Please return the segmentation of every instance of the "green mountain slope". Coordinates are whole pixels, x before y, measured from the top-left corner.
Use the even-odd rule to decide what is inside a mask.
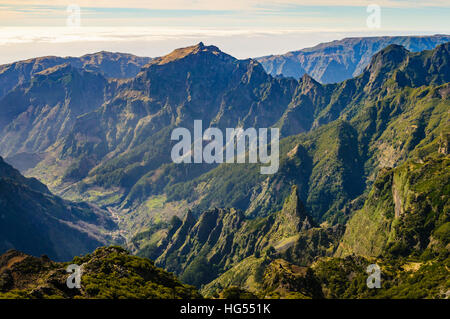
[[[442,156],[428,158],[422,161],[416,161],[408,162],[390,170],[381,171],[375,182],[363,209],[355,213],[347,224],[347,228],[337,253],[341,256],[354,253],[366,256],[376,256],[389,253],[395,255],[407,256],[411,255],[422,256],[431,256],[448,252],[450,236],[450,209],[449,205],[450,187],[449,182],[450,164],[448,156]]]
[[[362,209],[355,212],[346,225],[345,233],[336,236],[327,250],[327,235],[330,231],[320,231],[321,236],[307,237],[314,230],[300,231],[296,245],[284,251],[274,251],[270,254],[255,254],[243,260],[202,288],[202,293],[208,297],[218,296],[237,288],[246,290],[259,297],[263,298],[447,298],[450,287],[448,280],[450,273],[448,269],[450,237],[449,228],[450,213],[449,206],[449,176],[450,170],[447,141],[441,141],[440,151],[421,160],[411,160],[391,169],[382,169],[375,181]],[[366,283],[367,276],[366,269],[371,264],[377,264],[381,271],[381,289],[368,289]],[[316,258],[308,263],[301,262],[309,254]],[[317,245],[315,252],[310,250],[313,243]],[[302,236],[309,239],[301,241]]]
[[[433,112],[439,102],[439,112],[447,106],[446,90],[448,62],[448,44],[438,46],[435,50],[411,53],[399,46],[393,45],[376,54],[369,65],[359,77],[331,85],[321,85],[306,75],[298,82],[291,79],[275,79],[265,73],[257,62],[250,60],[237,60],[213,46],[200,45],[176,50],[167,56],[155,59],[145,67],[134,79],[109,86],[111,98],[100,107],[77,118],[70,132],[60,138],[38,159],[39,164],[26,172],[30,175],[37,176],[61,195],[74,200],[87,200],[112,207],[122,213],[137,211],[145,215],[146,203],[156,196],[165,196],[164,211],[170,210],[169,215],[176,214],[170,206],[190,208],[201,212],[215,206],[240,208],[248,215],[264,215],[281,209],[282,202],[293,182],[299,186],[302,200],[315,217],[335,215],[363,192],[367,174],[373,177],[373,172],[378,166],[379,154],[372,154],[380,133],[409,107],[414,108],[417,103],[427,104],[428,112]],[[286,161],[279,174],[264,181],[254,165],[241,165],[234,167],[207,165],[176,165],[171,162],[170,151],[174,143],[170,138],[171,129],[178,126],[192,128],[193,120],[202,118],[205,127],[216,126],[221,128],[237,126],[280,127],[284,136],[311,131],[298,139],[316,141],[299,147],[300,159]],[[441,115],[436,111],[432,119],[426,114],[414,114],[419,125],[416,139],[409,143],[407,153],[421,141],[421,129]],[[322,131],[316,129],[337,119],[345,120],[341,125],[334,124]],[[287,173],[295,161],[304,163],[296,173]],[[276,198],[271,197],[273,186],[282,193]],[[297,145],[290,145],[290,149],[282,152],[283,158]],[[284,184],[282,169],[290,181]],[[430,91],[420,89],[426,81]],[[383,145],[389,155],[391,145]],[[150,213],[150,219],[155,217],[157,213]]]
[[[257,228],[260,232],[271,225],[271,211],[279,208],[281,198],[288,198],[286,190],[295,184],[300,198],[315,218],[337,224],[334,228],[326,226],[294,231],[292,237],[284,236],[274,246],[274,250],[257,248],[251,255],[235,250],[238,257],[214,274],[221,275],[205,286],[204,293],[210,296],[219,295],[236,286],[260,295],[308,297],[301,285],[288,288],[264,284],[264,271],[272,279],[270,263],[279,258],[298,266],[319,267],[315,275],[325,297],[337,298],[403,296],[409,284],[417,288],[407,280],[407,272],[412,272],[412,276],[427,276],[434,283],[423,292],[422,296],[443,296],[442,278],[446,271],[444,266],[448,253],[446,226],[448,219],[448,120],[448,78],[440,71],[445,70],[448,43],[430,51],[410,53],[398,46],[390,46],[375,56],[364,74],[357,78],[342,83],[341,87],[352,87],[353,103],[340,111],[339,120],[323,125],[312,131],[283,139],[280,148],[281,160],[279,173],[269,177],[259,175],[257,165],[221,165],[194,180],[166,188],[167,201],[189,200],[200,210],[213,206],[243,209],[252,222],[263,221]],[[359,274],[353,286],[328,280],[325,275],[332,276],[327,269],[347,260],[319,258],[334,255],[341,256],[357,254],[371,258],[376,257],[391,275],[388,279],[389,292],[377,294],[368,290],[362,278],[366,278],[365,268],[370,262],[366,258],[348,259],[349,268],[342,272],[343,278],[355,272]],[[206,281],[201,274],[206,272],[205,265],[212,265],[206,257],[192,265],[177,263],[175,257],[202,251],[191,238],[192,231],[185,231],[187,241],[179,241],[180,250],[171,260],[162,254],[165,267],[178,266],[177,272],[198,275],[192,282],[197,285]],[[239,227],[234,238],[252,234],[246,227]],[[339,225],[351,217],[342,240],[343,227]],[[418,269],[408,270],[411,263],[417,263]],[[416,82],[419,77],[425,77],[427,82]],[[335,94],[341,97],[342,91],[337,90]]]

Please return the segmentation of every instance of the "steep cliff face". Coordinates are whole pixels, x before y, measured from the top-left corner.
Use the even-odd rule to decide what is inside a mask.
[[[336,255],[343,256],[354,253],[365,256],[392,255],[396,256],[423,255],[438,255],[448,250],[450,217],[449,202],[450,191],[449,178],[449,158],[444,156],[439,156],[426,159],[422,162],[408,162],[394,169],[386,170],[380,173],[363,208],[350,219]]]
[[[288,196],[284,201],[284,204],[280,212],[276,214],[269,234],[273,239],[293,236],[297,234],[302,230],[306,230],[312,227],[313,223],[311,219],[308,215],[300,199],[298,194],[298,190],[297,186],[292,186],[291,192]]]
[[[339,246],[337,253],[338,256],[356,253],[354,254],[369,256],[378,256],[383,252],[390,237],[392,223],[394,219],[394,207],[392,183],[392,171],[381,171],[363,208],[355,213],[347,223],[347,228],[344,236]]]
[[[147,64],[152,59],[138,57],[128,54],[103,52],[77,57],[42,57],[0,66],[0,154],[6,158],[23,172],[30,168],[34,167],[44,158],[46,153],[56,142],[64,139],[72,129],[76,118],[85,113],[95,110],[107,100],[115,89],[126,82],[125,78],[135,77],[143,65]],[[84,170],[92,164],[85,165]]]

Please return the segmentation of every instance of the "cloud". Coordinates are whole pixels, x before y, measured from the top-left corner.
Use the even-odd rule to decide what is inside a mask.
[[[450,26],[448,18],[450,7],[447,0],[416,1],[374,0],[342,0],[338,2],[326,0],[308,0],[304,1],[284,0],[261,1],[251,0],[244,1],[204,0],[159,0],[145,1],[129,0],[125,1],[101,0],[48,0],[34,1],[30,0],[0,1],[0,59],[7,61],[22,51],[32,56],[54,52],[64,52],[69,47],[77,52],[90,52],[97,49],[117,49],[126,52],[128,47],[135,48],[135,52],[145,52],[150,45],[153,55],[159,54],[170,48],[191,44],[205,39],[217,43],[224,43],[234,50],[238,56],[272,53],[274,49],[279,50],[298,49],[313,42],[322,34],[339,34],[343,37],[353,34],[372,34],[374,30],[369,30],[366,23],[367,13],[364,7],[370,3],[378,3],[382,8],[382,28],[376,31],[385,35],[395,32],[420,33],[447,33]],[[81,5],[81,28],[67,28],[67,5],[74,3]],[[6,46],[13,51],[5,52]],[[323,39],[334,39],[330,36]],[[417,7],[425,5],[431,7]]]
[[[210,26],[218,27],[235,26],[246,27],[252,24],[259,27],[266,25],[272,28],[301,27],[306,27],[306,23],[315,28],[331,27],[331,23],[338,25],[361,24],[366,18],[366,6],[373,3],[380,5],[383,11],[397,10],[397,16],[407,15],[409,11],[414,11],[417,17],[422,11],[441,10],[448,13],[450,8],[449,0],[432,0],[428,1],[404,0],[341,0],[337,2],[328,0],[225,0],[157,0],[145,1],[129,0],[125,2],[114,0],[44,0],[36,1],[30,0],[0,1],[0,26],[61,26],[65,24],[68,14],[67,9],[69,5],[75,4],[81,6],[82,24],[86,26],[187,26],[205,27]],[[439,16],[434,24],[439,24]],[[428,14],[434,15],[434,12]]]
[[[82,27],[78,28],[62,27],[0,27],[0,45],[19,43],[53,43],[84,42],[98,42],[121,41],[125,42],[138,41],[154,41],[184,38],[219,37],[244,36],[279,35],[284,35],[298,33],[308,33],[312,30],[297,30],[281,29],[277,30],[263,29],[214,29],[178,28],[138,27],[119,28],[109,27]],[[323,29],[321,32],[333,32],[339,30],[331,29],[327,30]]]
[[[364,7],[374,3],[382,7],[397,8],[438,7],[450,7],[449,0],[430,0],[426,1],[412,0],[342,0],[338,1],[332,0],[237,0],[154,0],[147,1],[137,0],[129,0],[125,2],[121,0],[98,0],[94,1],[90,0],[22,0],[10,1],[0,1],[0,5],[16,7],[25,6],[34,6],[36,9],[38,6],[57,7],[66,7],[70,4],[76,4],[81,7],[110,8],[138,8],[156,10],[253,10],[260,8],[273,8],[287,6],[310,6],[355,7]]]

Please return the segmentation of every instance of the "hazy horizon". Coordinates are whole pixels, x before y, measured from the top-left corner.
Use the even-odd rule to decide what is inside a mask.
[[[436,33],[423,34],[415,33],[407,33],[403,34],[393,34],[385,35],[381,34],[373,35],[356,35],[350,34],[346,36],[333,37],[333,34],[325,36],[321,34],[324,40],[315,42],[311,40],[311,44],[300,47],[294,47],[285,51],[274,48],[273,50],[268,49],[265,52],[263,48],[260,49],[261,54],[244,55],[237,52],[233,53],[230,44],[231,40],[218,40],[216,41],[206,38],[175,40],[172,41],[168,40],[157,48],[147,51],[145,47],[139,47],[136,42],[137,47],[131,46],[129,42],[127,46],[123,45],[89,45],[86,49],[78,51],[73,48],[79,45],[73,44],[63,46],[57,45],[54,46],[50,45],[43,50],[38,50],[30,54],[28,49],[29,45],[25,44],[17,44],[8,48],[4,48],[5,52],[9,52],[13,53],[9,59],[2,56],[0,58],[0,64],[2,65],[35,58],[48,56],[69,57],[78,57],[103,51],[107,52],[131,54],[142,57],[149,57],[154,58],[168,54],[178,48],[187,47],[202,42],[206,45],[213,45],[219,47],[220,50],[239,59],[253,58],[257,58],[270,55],[280,55],[313,47],[320,44],[338,40],[342,40],[346,38],[371,37],[411,36],[426,36],[439,35]],[[235,41],[250,41],[244,38],[242,39],[235,39]],[[442,33],[440,35],[449,35]]]
[[[268,2],[251,0],[226,2],[198,0],[132,1],[122,4],[118,1],[75,1],[21,0],[13,2],[2,0],[0,4],[0,65],[35,57],[52,55],[59,56],[79,56],[100,51],[124,52],[147,57],[157,57],[168,53],[175,49],[201,42],[218,46],[221,50],[240,59],[275,54],[281,54],[348,37],[448,34],[450,29],[450,4],[446,1],[435,0],[426,2],[385,0],[376,2],[377,8],[369,7],[375,2],[360,0],[335,2],[326,0],[314,1],[280,0]],[[370,17],[378,14],[379,22],[372,25],[368,22]]]

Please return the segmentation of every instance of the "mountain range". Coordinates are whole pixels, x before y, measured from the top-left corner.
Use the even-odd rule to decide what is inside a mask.
[[[435,35],[433,36],[408,36],[347,38],[326,43],[322,43],[313,47],[291,52],[281,55],[272,55],[256,58],[263,66],[268,73],[274,76],[278,76],[293,77],[297,79],[301,78],[304,74],[308,74],[321,83],[337,83],[355,77],[362,73],[374,54],[391,44],[401,45],[411,52],[418,52],[432,49],[440,44],[450,41],[449,35]]]
[[[66,260],[112,243],[121,244],[135,254],[155,260],[155,265],[176,274],[182,282],[197,286],[206,297],[341,298],[405,298],[442,297],[448,294],[448,262],[450,225],[449,146],[450,42],[443,43],[447,36],[349,39],[317,46],[312,52],[323,60],[313,60],[317,70],[336,57],[335,46],[347,47],[342,54],[362,52],[370,42],[370,50],[356,57],[349,73],[329,70],[347,77],[336,83],[303,73],[299,78],[271,76],[265,61],[235,59],[214,46],[200,44],[176,50],[166,56],[150,59],[104,52],[79,58],[41,58],[0,67],[0,83],[9,83],[0,96],[0,154],[6,158],[0,162],[2,186],[0,206],[2,216],[0,250],[14,248],[33,255],[46,254],[57,260]],[[192,129],[195,119],[202,119],[204,128],[211,127],[278,127],[281,133],[279,171],[272,175],[261,175],[257,164],[174,164],[170,158],[172,130],[177,127]],[[378,263],[385,275],[385,291],[367,290],[365,267]],[[411,50],[399,45],[394,41],[403,41]],[[431,284],[426,287],[421,278],[427,278]]]

